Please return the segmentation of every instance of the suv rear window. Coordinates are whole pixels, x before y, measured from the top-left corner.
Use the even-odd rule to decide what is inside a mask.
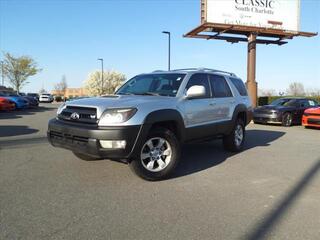
[[[237,78],[230,78],[232,77],[229,78],[238,91],[241,96],[248,96],[248,94],[245,86],[243,82],[241,82],[243,81]]]

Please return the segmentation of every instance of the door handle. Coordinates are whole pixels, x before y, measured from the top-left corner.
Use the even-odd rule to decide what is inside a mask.
[[[217,105],[215,104],[217,103],[211,103],[208,105],[213,106]]]
[[[232,104],[235,104],[235,101],[231,101],[228,103]]]

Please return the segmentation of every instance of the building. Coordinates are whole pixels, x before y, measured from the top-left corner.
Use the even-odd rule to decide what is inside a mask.
[[[79,97],[88,96],[88,93],[86,89],[84,88],[67,88],[64,95],[63,92],[61,92],[56,90],[52,90],[51,93],[52,95],[59,96],[63,96],[63,95],[67,98],[72,98]]]

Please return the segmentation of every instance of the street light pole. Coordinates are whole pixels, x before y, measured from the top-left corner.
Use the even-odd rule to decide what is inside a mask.
[[[168,35],[168,71],[170,71],[171,59],[171,32],[167,31],[165,31],[161,32]]]
[[[3,67],[4,63],[3,61],[0,61],[1,63],[1,72],[2,82],[2,86],[4,86],[4,65]]]
[[[101,61],[101,96],[103,92],[103,87],[104,83],[103,85],[104,78],[103,75],[104,71],[103,66],[103,58],[98,58],[97,60]]]

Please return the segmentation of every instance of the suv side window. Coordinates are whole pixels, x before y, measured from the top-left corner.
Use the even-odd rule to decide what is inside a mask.
[[[238,91],[241,96],[248,96],[248,94],[246,88],[244,84],[241,79],[235,78],[229,77],[229,78]]]
[[[187,87],[186,85],[186,90],[187,90],[191,87],[197,85],[204,86],[206,91],[206,95],[202,98],[210,98],[210,89],[208,79],[208,75],[206,74],[200,73],[196,73],[192,75],[188,82]]]
[[[231,90],[224,77],[222,76],[214,75],[210,74],[209,76],[211,89],[214,98],[218,98],[231,97],[233,96]]]

